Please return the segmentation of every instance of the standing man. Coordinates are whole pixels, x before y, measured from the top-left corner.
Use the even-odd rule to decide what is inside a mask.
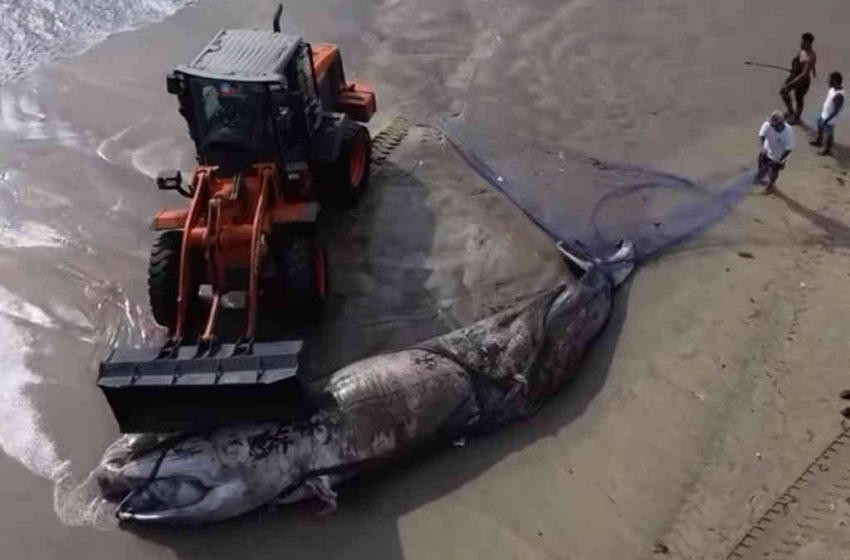
[[[767,173],[769,180],[764,194],[769,194],[775,191],[775,183],[781,170],[784,169],[786,160],[794,148],[793,130],[784,120],[782,113],[775,110],[770,116],[768,120],[764,122],[759,132],[760,150],[758,161],[758,172],[756,176],[756,182],[761,182]]]
[[[804,33],[801,38],[800,50],[792,61],[789,75],[780,91],[780,95],[787,109],[785,116],[789,125],[798,125],[801,119],[804,105],[804,99],[810,87],[812,78],[816,77],[816,70],[817,56],[813,49],[814,36],[810,33]],[[793,93],[796,104],[796,110],[792,105],[791,93]]]
[[[836,120],[843,108],[845,99],[842,74],[838,72],[832,72],[829,77],[829,84],[830,88],[827,94],[822,111],[817,122],[817,138],[809,144],[819,147],[824,146],[819,155],[830,155],[834,144],[834,132]]]

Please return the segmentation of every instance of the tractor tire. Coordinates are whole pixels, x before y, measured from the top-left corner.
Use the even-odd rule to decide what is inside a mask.
[[[359,199],[367,187],[370,171],[372,143],[370,133],[366,127],[354,122],[348,121],[344,126],[339,153],[335,161],[321,166],[318,171],[320,186],[319,202],[323,207],[344,209],[353,206]]]
[[[158,235],[152,247],[149,264],[148,283],[149,302],[152,314],[156,322],[161,326],[173,329],[176,322],[181,247],[183,235],[182,231],[164,231]]]
[[[296,228],[282,228],[272,233],[270,247],[275,263],[274,272],[268,279],[263,289],[264,307],[274,310],[281,320],[313,323],[321,317],[327,288],[327,268],[325,252],[312,231],[303,233]]]

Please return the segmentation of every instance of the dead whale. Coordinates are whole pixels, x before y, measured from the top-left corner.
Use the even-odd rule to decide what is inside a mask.
[[[577,248],[559,247],[578,275],[522,306],[412,347],[359,361],[337,371],[326,384],[326,406],[306,422],[245,424],[221,427],[209,433],[168,436],[124,436],[107,450],[95,474],[104,497],[117,503],[118,519],[139,523],[202,524],[237,516],[271,502],[288,503],[315,497],[335,506],[334,484],[428,442],[452,439],[494,429],[532,414],[578,369],[587,350],[606,324],[611,311],[613,290],[629,276],[635,266],[634,247],[623,241],[609,258],[594,261]]]

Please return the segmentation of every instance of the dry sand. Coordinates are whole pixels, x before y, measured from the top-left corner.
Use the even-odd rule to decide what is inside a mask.
[[[673,558],[723,558],[841,431],[838,392],[848,387],[845,333],[849,327],[850,205],[846,184],[850,158],[845,129],[839,129],[837,160],[814,157],[802,139],[775,197],[752,195],[720,225],[642,267],[618,295],[614,316],[579,377],[533,419],[458,448],[400,466],[343,488],[340,512],[322,520],[295,508],[198,529],[123,531],[69,526],[56,517],[51,467],[68,458],[73,477],[80,478],[115,434],[109,412],[93,385],[95,364],[129,318],[138,323],[132,334],[146,333],[143,267],[149,241],[145,226],[152,211],[165,201],[142,174],[170,164],[189,167],[191,154],[161,76],[170,66],[189,57],[218,28],[266,21],[267,3],[210,0],[188,8],[164,23],[112,38],[84,55],[62,61],[0,91],[19,111],[4,110],[2,143],[4,196],[34,247],[0,249],[2,285],[22,303],[2,305],[32,337],[27,367],[47,382],[26,390],[53,445],[34,437],[29,416],[4,401],[4,436],[27,466],[0,454],[0,537],[7,558],[415,558],[550,558],[609,559],[654,557],[653,544],[662,542]],[[309,38],[342,43],[347,67],[376,84],[384,111],[376,129],[400,111],[421,119],[437,110],[463,111],[501,130],[604,157],[641,163],[699,178],[735,175],[753,160],[755,130],[776,100],[781,75],[742,66],[745,58],[782,62],[793,55],[797,36],[805,29],[817,34],[821,75],[850,59],[846,31],[850,7],[838,0],[807,3],[726,0],[684,4],[676,0],[535,2],[389,0],[354,9],[352,2],[296,2],[288,9],[293,27]],[[742,556],[823,560],[845,557],[848,489],[837,486],[832,496],[817,483],[796,493],[800,504],[815,499],[821,508],[800,524],[778,522]],[[413,177],[463,182],[448,150],[445,174],[433,150],[429,164]],[[456,321],[470,320],[487,307],[472,291],[466,300],[449,298]],[[88,518],[59,500],[65,522]],[[398,169],[416,159],[410,144],[398,154]],[[825,83],[818,81],[809,99],[819,104]]]

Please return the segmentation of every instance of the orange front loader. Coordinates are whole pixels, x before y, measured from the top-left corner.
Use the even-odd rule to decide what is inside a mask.
[[[123,432],[158,432],[199,428],[227,421],[290,418],[308,414],[314,408],[298,376],[303,342],[289,327],[309,322],[318,317],[327,288],[327,261],[316,235],[315,223],[321,207],[355,204],[368,181],[371,139],[364,125],[375,112],[375,94],[363,85],[346,83],[338,48],[329,44],[314,45],[280,33],[277,12],[274,31],[221,30],[191,64],[180,66],[167,78],[168,91],[178,97],[179,106],[196,146],[199,164],[187,186],[178,172],[161,174],[156,183],[161,190],[174,190],[192,200],[188,207],[159,211],[153,224],[158,236],[152,249],[148,279],[151,310],[155,320],[169,331],[163,347],[137,350],[116,349],[101,365],[98,381]]]

